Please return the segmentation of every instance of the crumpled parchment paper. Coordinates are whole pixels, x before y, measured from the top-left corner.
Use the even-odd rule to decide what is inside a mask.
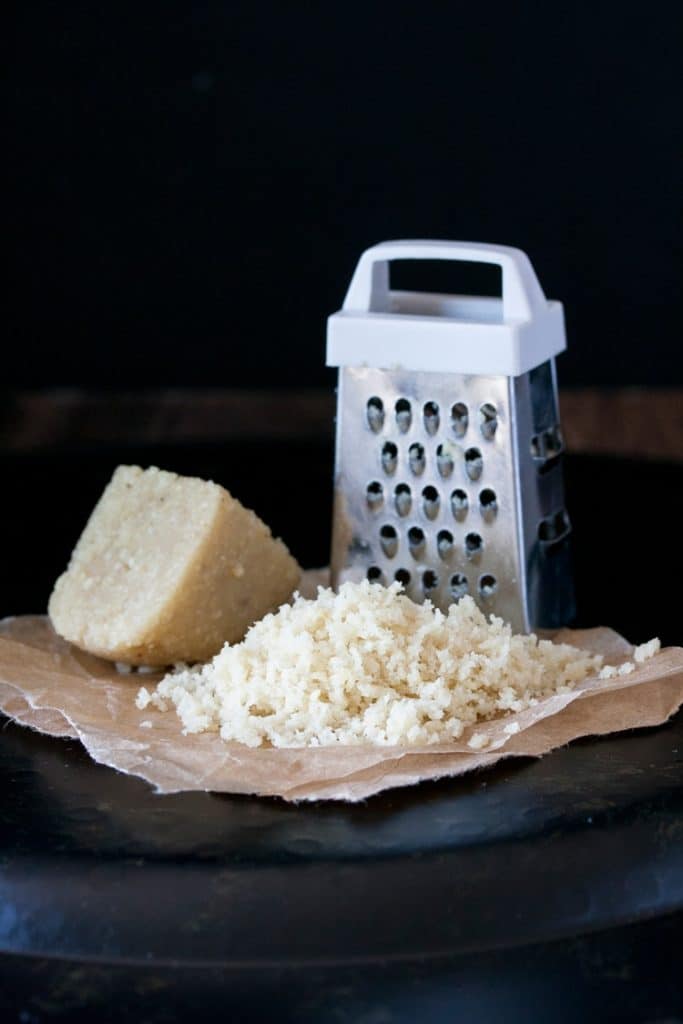
[[[421,747],[346,746],[290,749],[252,748],[222,741],[217,734],[184,735],[175,711],[137,710],[134,700],[140,686],[154,687],[161,674],[119,674],[113,664],[83,653],[55,635],[47,617],[25,616],[0,621],[0,710],[19,723],[52,736],[79,738],[95,761],[147,780],[161,793],[196,790],[275,796],[290,800],[336,799],[355,802],[390,788],[463,773],[510,756],[539,756],[576,738],[662,724],[683,704],[683,648],[666,648],[628,674],[605,680],[589,678],[568,694],[549,697],[531,709],[471,726],[458,742]],[[555,638],[601,654],[610,665],[629,660],[633,647],[611,629],[601,628],[579,631],[565,630]],[[475,731],[488,737],[486,746],[473,752],[467,742]],[[321,575],[309,574],[307,592]]]

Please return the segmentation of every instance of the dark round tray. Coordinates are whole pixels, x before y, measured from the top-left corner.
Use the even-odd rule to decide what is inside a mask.
[[[230,1006],[240,1019],[261,1019],[266,993],[289,992],[272,1019],[333,1020],[331,1007],[390,1007],[389,1020],[425,1019],[446,1020],[455,1009],[473,1012],[462,985],[463,970],[476,964],[492,1019],[547,1020],[547,1006],[525,964],[543,965],[583,1010],[609,1005],[608,949],[622,948],[631,974],[619,990],[623,1013],[674,1012],[681,999],[680,978],[666,952],[679,942],[683,909],[683,715],[659,728],[576,742],[539,760],[519,759],[460,778],[389,792],[359,805],[319,804],[289,805],[281,801],[196,793],[159,797],[144,783],[93,763],[77,742],[51,739],[8,723],[0,735],[0,770],[2,777],[0,947],[8,954],[1,963],[28,1006],[37,978],[62,991],[65,979],[54,964],[79,964],[82,971],[108,971],[102,990],[120,994],[155,974],[162,994],[146,1006],[151,1015],[184,999],[204,979],[216,1008],[228,998],[215,972],[230,980]],[[326,443],[288,449],[289,470],[271,447],[268,487],[249,467],[260,463],[258,449],[214,448],[102,452],[6,460],[22,495],[10,524],[10,559],[21,565],[21,537],[35,526],[30,511],[40,490],[58,478],[66,501],[51,536],[42,536],[47,579],[37,574],[13,607],[5,585],[0,612],[39,610],[95,497],[117,461],[151,462],[220,479],[265,516],[308,564],[324,561],[326,526],[313,531],[273,502],[293,473],[321,490],[322,524],[329,511],[329,451]],[[652,559],[637,573],[624,553],[638,515],[630,508],[604,522],[596,511],[596,496],[655,489],[670,518],[683,516],[677,467],[569,458],[567,484],[576,537],[576,575],[580,622],[608,621],[639,643],[655,632],[674,643],[678,614],[666,601],[670,562]],[[536,1002],[498,1004],[484,981],[488,962],[493,981],[505,977],[504,991],[529,992]],[[576,966],[588,948],[604,959],[593,975]],[[430,1018],[424,1001],[435,988],[446,995]],[[407,978],[424,1002],[405,1002]],[[564,1002],[553,1019],[574,1019]],[[335,1003],[322,996],[342,984]],[[642,972],[659,979],[650,991]]]

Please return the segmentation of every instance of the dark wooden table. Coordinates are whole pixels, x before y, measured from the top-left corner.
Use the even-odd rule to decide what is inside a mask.
[[[15,452],[46,451],[83,445],[127,443],[150,444],[172,444],[240,438],[308,438],[332,433],[334,398],[332,391],[161,390],[152,392],[102,393],[64,389],[44,392],[20,392],[6,395],[0,409],[0,450]],[[669,461],[683,461],[683,389],[653,390],[635,388],[610,391],[591,389],[561,391],[561,415],[566,442],[569,452]]]

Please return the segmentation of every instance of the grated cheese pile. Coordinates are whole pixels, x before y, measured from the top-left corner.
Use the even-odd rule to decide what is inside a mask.
[[[419,606],[403,595],[398,582],[388,588],[365,581],[343,584],[338,593],[320,587],[315,601],[299,597],[253,625],[241,643],[225,645],[213,661],[193,669],[183,665],[163,679],[152,694],[143,686],[135,702],[141,710],[151,705],[163,711],[174,705],[186,732],[219,731],[221,738],[255,747],[265,743],[282,748],[339,744],[425,745],[459,738],[466,726],[506,713],[522,710],[553,694],[567,692],[577,683],[601,670],[602,658],[571,646],[538,639],[533,635],[513,635],[510,626],[492,615],[489,622],[469,596],[442,613],[428,601]],[[655,652],[659,642],[652,642],[643,657]]]

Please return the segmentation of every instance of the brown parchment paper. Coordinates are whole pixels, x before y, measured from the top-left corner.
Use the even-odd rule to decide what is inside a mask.
[[[0,710],[17,722],[52,736],[79,738],[94,760],[149,781],[159,793],[198,790],[276,796],[289,800],[335,799],[357,802],[385,789],[463,773],[510,756],[539,756],[578,737],[662,724],[683,704],[683,648],[666,648],[628,675],[606,680],[588,679],[570,693],[546,699],[533,708],[471,727],[458,742],[420,748],[357,746],[293,749],[251,748],[235,743],[224,743],[216,734],[184,735],[176,711],[138,710],[133,702],[140,686],[154,687],[161,674],[119,674],[112,664],[79,651],[56,635],[46,617],[24,616],[0,621]],[[555,638],[604,655],[607,662],[615,665],[629,659],[633,647],[611,629],[599,628],[581,631],[564,631]],[[475,751],[467,746],[473,731],[488,736],[487,748]]]

